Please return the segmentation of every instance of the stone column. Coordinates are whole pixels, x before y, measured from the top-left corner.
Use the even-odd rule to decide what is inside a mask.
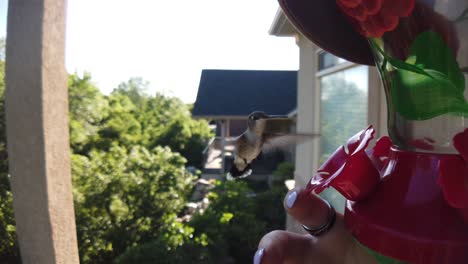
[[[296,39],[300,49],[300,65],[298,73],[298,82],[297,121],[297,131],[300,133],[320,133],[320,92],[316,86],[317,79],[315,75],[317,71],[316,66],[317,63],[316,46],[304,36],[299,35]],[[295,163],[295,176],[296,186],[305,187],[315,171],[318,169],[318,157],[320,142],[320,136],[296,146]],[[288,216],[287,221],[287,230],[300,233],[304,233],[304,231],[299,223],[295,220]]]
[[[12,179],[13,202],[20,249],[23,263],[79,263],[74,215],[71,178],[68,117],[67,74],[64,66],[65,22],[66,0],[9,0],[7,28],[6,66],[6,113],[7,141],[10,172]]]
[[[297,131],[300,133],[320,133],[320,92],[317,88],[316,67],[317,62],[316,47],[311,41],[301,35],[298,40],[298,44],[300,48],[300,65],[298,73],[298,86],[297,117]],[[296,155],[295,174],[296,186],[305,187],[312,175],[318,168],[318,158],[316,157],[319,152],[320,140],[320,136],[296,146]]]

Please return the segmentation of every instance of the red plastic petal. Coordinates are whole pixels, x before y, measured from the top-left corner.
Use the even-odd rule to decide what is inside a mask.
[[[390,149],[393,144],[388,136],[383,136],[385,137],[382,137],[378,140],[377,141],[373,149],[373,151],[372,155],[375,157],[381,158],[382,157],[388,157],[390,152]]]
[[[345,151],[343,146],[340,146],[322,165],[318,170],[318,172],[327,172],[331,174],[335,173],[346,161],[348,157],[348,155]]]
[[[373,125],[369,125],[366,129],[359,132],[353,136],[349,139],[348,140],[346,144],[348,151],[348,153],[355,153],[358,148],[359,147],[361,151],[363,149],[361,148],[366,148],[371,140],[373,139],[373,134],[374,136],[375,131],[372,126]],[[359,145],[364,144],[364,147]]]
[[[440,185],[444,195],[445,199],[450,206],[457,208],[468,208],[468,168],[465,162],[461,159],[455,159],[445,159],[441,160],[440,165],[440,172],[438,180],[438,184]]]
[[[354,26],[360,34],[366,37],[381,37],[385,32],[392,31],[398,26],[399,19],[403,17],[407,17],[414,11],[416,4],[416,0],[340,0],[335,1],[343,13],[359,24],[359,26]]]
[[[311,188],[317,193],[323,192],[323,189],[327,188],[331,176],[344,165],[349,155],[344,150],[343,146],[340,146],[321,166],[317,172],[312,178],[307,188]]]
[[[381,37],[385,32],[394,30],[397,27],[399,20],[398,16],[391,15],[385,16],[381,14],[383,13],[379,13],[379,14],[369,17],[366,21],[362,23],[366,31],[373,37]]]
[[[389,16],[385,17],[383,16],[379,16],[377,21],[385,32],[394,30],[398,25],[399,21],[399,18],[396,16]]]
[[[380,180],[380,175],[372,160],[370,159],[365,150],[372,139],[375,132],[371,125],[368,128],[358,133],[349,139],[346,145],[349,150],[346,151],[344,146],[338,148],[320,168],[311,180],[307,188],[318,193],[322,192],[326,188],[332,186],[348,199],[355,201],[361,200],[371,193]],[[351,152],[353,154],[347,154]]]
[[[349,200],[354,201],[359,201],[364,199],[373,192],[380,180],[380,176],[379,172],[364,151],[362,151],[351,156],[343,167],[334,174],[330,179],[329,184],[333,187]]]
[[[345,6],[340,2],[337,2],[338,5],[343,12],[350,17],[358,21],[362,21],[366,20],[366,19],[368,15],[367,15],[365,7],[361,5],[357,5],[357,6],[353,8],[349,8]]]
[[[362,0],[362,4],[365,8],[368,15],[373,15],[377,14],[380,10],[382,6],[382,1],[384,0]]]
[[[337,0],[337,2],[345,7],[350,8],[354,8],[361,3],[361,0]]]
[[[368,146],[371,140],[373,139],[375,131],[372,127],[373,126],[369,126],[368,129],[364,130],[362,134],[361,132],[360,139],[360,141],[358,146],[356,147],[351,155],[353,155],[359,152],[363,152]]]
[[[468,164],[468,128],[462,132],[456,135],[455,136],[453,139],[453,144],[454,146],[461,155],[467,164]]]

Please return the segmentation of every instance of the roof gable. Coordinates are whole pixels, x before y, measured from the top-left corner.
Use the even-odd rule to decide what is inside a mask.
[[[276,71],[254,70],[209,70],[202,71],[197,97],[192,113],[194,117],[208,117],[212,118],[221,117],[244,117],[254,111],[262,111],[272,115],[286,115],[295,109],[297,105],[297,71]]]

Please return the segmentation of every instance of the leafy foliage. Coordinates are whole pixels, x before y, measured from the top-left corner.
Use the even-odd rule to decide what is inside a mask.
[[[279,164],[278,164],[277,168],[273,173],[274,177],[272,183],[275,187],[280,187],[284,186],[286,180],[293,179],[294,177],[295,166],[292,163],[288,162],[283,162]]]
[[[164,242],[164,238],[159,238],[147,244],[129,250],[119,259],[119,263],[153,263],[154,259],[161,263],[250,263],[259,241],[266,232],[277,229],[283,229],[285,225],[285,214],[282,205],[282,200],[286,192],[285,188],[274,188],[268,191],[256,194],[245,181],[229,181],[224,183],[218,182],[217,187],[207,195],[210,201],[209,207],[203,212],[196,215],[184,228],[192,231],[174,248],[168,249],[164,252],[160,252],[160,245],[175,245],[170,243]]]
[[[135,146],[128,150],[123,146],[114,145],[107,151],[93,150],[88,157],[80,155],[72,155],[72,167],[77,227],[81,260],[86,263],[97,263],[110,262],[128,248],[154,239],[161,235],[158,231],[164,226],[164,220],[169,215],[178,213],[182,208],[191,190],[194,176],[186,172],[184,168],[185,159],[178,154],[171,152],[169,148],[157,147],[150,151],[141,146]]]
[[[10,178],[8,172],[8,165],[6,145],[5,108],[4,110],[5,100],[5,68],[4,55],[5,39],[1,38],[0,41],[0,259],[1,259],[8,263],[19,263],[19,251],[16,236],[16,231],[12,203],[12,196],[10,182]]]
[[[138,78],[132,78],[128,82],[122,83],[107,97],[103,96],[93,84],[88,73],[81,77],[75,74],[69,77],[71,142],[74,152],[85,155],[94,148],[108,150],[114,142],[129,148],[135,145],[140,145],[151,149],[157,146],[168,146],[173,151],[179,153],[187,159],[187,166],[201,167],[202,155],[200,155],[208,140],[213,136],[206,120],[195,120],[191,118],[189,107],[180,100],[159,94],[153,97],[146,95],[147,83]]]
[[[218,183],[216,188],[209,193],[210,206],[202,213],[196,214],[190,222],[181,222],[180,217],[193,189],[196,176],[188,173],[185,166],[202,164],[201,152],[206,142],[212,135],[206,121],[190,119],[190,108],[178,99],[161,95],[149,96],[145,91],[147,84],[140,79],[133,79],[120,85],[108,96],[102,94],[93,83],[89,74],[81,76],[73,74],[69,76],[70,134],[74,203],[81,263],[195,263],[218,263],[226,261],[245,263],[250,261],[260,237],[267,231],[284,227],[284,213],[281,202],[286,190],[279,186],[269,191],[256,194],[245,182]],[[9,263],[21,263],[16,238],[5,141],[4,95],[4,62],[0,62],[0,259]]]
[[[116,263],[122,264],[129,263],[137,263],[148,264],[152,263],[171,264],[176,264],[193,263],[197,264],[208,263],[216,263],[215,261],[209,253],[206,233],[196,237],[194,235],[194,228],[177,221],[174,215],[170,215],[166,220],[166,225],[161,229],[164,230],[163,235],[161,235],[151,242],[132,248],[128,250],[116,260]]]
[[[100,92],[96,86],[91,81],[91,76],[87,73],[82,77],[80,77],[76,74],[70,75],[68,79],[69,95],[69,108],[70,140],[72,149],[74,153],[81,153],[85,154],[92,146],[98,135],[98,131],[102,122],[109,114],[109,106],[108,101]]]
[[[180,213],[187,200],[194,183],[194,176],[185,170],[186,164],[192,164],[201,159],[201,146],[212,136],[206,121],[192,120],[187,106],[177,99],[163,96],[159,94],[153,97],[146,94],[147,83],[140,79],[135,78],[121,84],[107,97],[102,95],[91,82],[89,75],[81,77],[73,74],[70,78],[70,97],[71,141],[74,152],[72,156],[72,168],[77,228],[81,261],[85,263],[96,263],[111,262],[128,249],[158,239],[155,243],[164,243],[168,245],[185,239],[182,233],[179,238],[174,234],[173,225],[181,224],[174,221],[174,217]],[[182,124],[177,127],[172,124]],[[184,151],[194,149],[199,151]]]
[[[174,151],[179,153],[188,159],[188,166],[193,166],[200,167],[203,159],[200,154],[206,145],[208,139],[213,136],[206,120],[195,120],[191,119],[190,108],[177,98],[168,98],[160,94],[156,95],[158,96],[146,100],[142,108],[141,113],[138,118],[142,126],[143,142],[150,146],[155,146],[159,145],[168,146]]]

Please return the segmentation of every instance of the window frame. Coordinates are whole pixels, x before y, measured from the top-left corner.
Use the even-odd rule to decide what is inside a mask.
[[[382,85],[381,84],[380,77],[374,66],[363,65],[367,67],[367,77],[368,81],[367,100],[367,124],[372,126],[377,129],[376,137],[386,134],[386,109],[385,99]],[[321,131],[321,123],[322,119],[321,110],[322,110],[321,101],[322,90],[321,83],[321,79],[326,76],[357,67],[363,66],[354,62],[346,61],[322,70],[319,70],[320,54],[328,52],[318,47],[315,51],[315,86],[317,90],[317,97],[314,101],[317,106],[316,108],[321,112],[316,115],[318,117],[316,121]],[[320,143],[315,154],[315,159],[319,159],[322,152],[321,145]]]

